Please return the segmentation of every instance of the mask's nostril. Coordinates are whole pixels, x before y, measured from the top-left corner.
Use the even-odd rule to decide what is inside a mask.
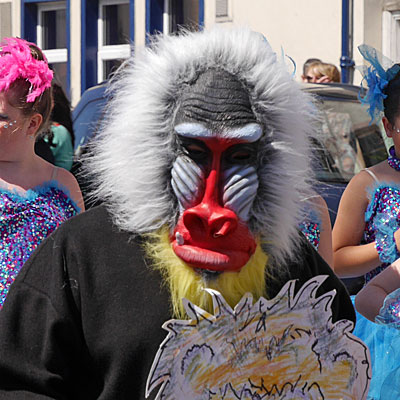
[[[218,226],[213,229],[214,233],[213,232],[213,237],[216,238],[224,236],[228,234],[234,224],[233,225],[232,221],[228,220],[229,221],[216,221],[216,224],[223,225],[219,227]]]

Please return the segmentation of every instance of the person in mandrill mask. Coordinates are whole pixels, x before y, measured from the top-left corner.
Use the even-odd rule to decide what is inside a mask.
[[[111,97],[102,126],[86,165],[95,176],[94,193],[104,204],[65,223],[34,253],[13,284],[0,316],[0,397],[16,399],[143,399],[148,375],[155,355],[166,334],[161,325],[171,318],[187,319],[182,298],[212,313],[212,299],[204,288],[216,289],[233,308],[246,293],[251,293],[255,302],[259,297],[273,298],[289,279],[297,279],[297,289],[314,275],[329,275],[319,289],[319,295],[335,289],[337,294],[332,304],[333,320],[355,320],[354,311],[345,288],[329,267],[296,228],[304,215],[303,200],[311,195],[309,138],[313,135],[314,109],[311,98],[300,90],[283,61],[279,60],[261,35],[246,29],[215,30],[157,38],[147,49],[139,50],[111,81]]]

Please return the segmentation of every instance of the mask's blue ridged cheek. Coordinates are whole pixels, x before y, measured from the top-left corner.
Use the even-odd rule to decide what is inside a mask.
[[[187,156],[178,156],[173,165],[171,172],[172,177],[171,182],[173,190],[177,198],[181,212],[194,205],[194,203],[199,197],[204,190],[204,173],[202,169]]]
[[[258,176],[255,167],[249,166],[236,165],[225,171],[224,176],[223,202],[224,206],[235,212],[242,221],[248,221],[249,217],[249,213],[256,195],[259,184]]]

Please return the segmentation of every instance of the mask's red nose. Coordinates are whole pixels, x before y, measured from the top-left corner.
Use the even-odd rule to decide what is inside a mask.
[[[183,217],[183,223],[190,232],[193,232],[192,237],[203,234],[204,235],[215,238],[226,236],[234,231],[237,227],[238,219],[235,213],[230,210],[220,207],[211,210],[207,203],[201,203],[201,204],[184,212]]]
[[[237,228],[238,222],[238,216],[232,211],[219,205],[219,196],[218,183],[219,173],[218,168],[212,170],[207,178],[205,192],[202,201],[198,205],[187,210],[183,214],[183,222],[186,227],[194,236],[198,236],[198,239],[207,237],[212,238],[216,238],[226,236],[231,233]]]

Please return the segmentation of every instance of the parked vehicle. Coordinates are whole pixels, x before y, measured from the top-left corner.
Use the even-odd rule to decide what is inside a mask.
[[[392,144],[391,139],[387,138],[381,122],[374,124],[370,124],[370,117],[358,97],[361,89],[357,86],[338,84],[305,84],[303,90],[313,94],[321,112],[320,129],[320,137],[318,142],[314,144],[316,163],[315,169],[317,182],[316,189],[325,199],[329,208],[332,225],[334,224],[340,199],[347,184],[353,176],[364,168],[369,167],[387,158],[389,148]],[[342,279],[351,294],[356,294],[364,284],[364,277]]]
[[[387,158],[389,148],[392,144],[391,139],[387,138],[381,122],[371,125],[369,115],[359,99],[360,87],[351,85],[329,83],[331,84],[303,84],[303,90],[314,95],[319,109],[321,118],[319,128],[320,136],[318,142],[314,143],[314,153],[316,157],[315,171],[317,182],[316,189],[326,200],[330,211],[332,224],[334,223],[340,198],[347,184],[353,176],[364,168],[372,166]]]
[[[87,143],[89,139],[93,136],[101,118],[107,100],[105,94],[107,83],[103,82],[86,90],[77,105],[72,112],[73,126],[75,138],[75,154],[79,154],[81,150]]]

